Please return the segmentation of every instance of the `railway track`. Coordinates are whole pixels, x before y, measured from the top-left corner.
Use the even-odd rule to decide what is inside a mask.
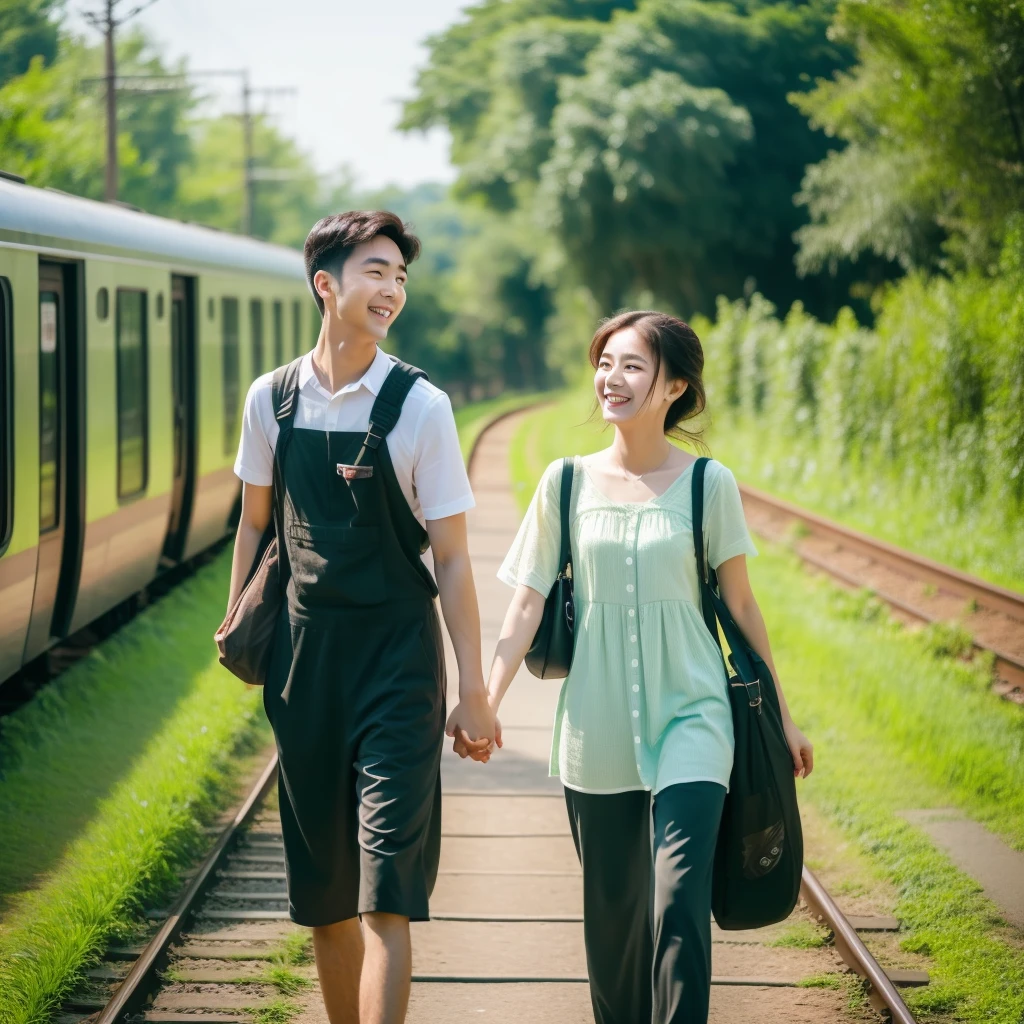
[[[85,1012],[93,1008],[105,988],[110,994],[103,1007],[88,1018],[88,1024],[246,1024],[256,1012],[275,1002],[273,984],[283,978],[266,970],[279,960],[287,933],[300,931],[288,923],[279,823],[274,808],[266,806],[276,778],[277,760],[273,756],[148,944],[141,948],[113,949],[102,966],[90,972],[91,995],[84,994],[64,1010],[63,1024],[86,1020]],[[902,1024],[915,1021],[898,991],[897,983],[908,983],[908,972],[885,972],[868,950],[859,932],[892,927],[888,922],[845,917],[811,871],[805,868],[802,896],[810,915],[829,931],[836,954],[862,980],[869,1002],[887,1019]],[[507,825],[467,835],[453,820],[446,823],[446,843],[488,836],[495,838],[569,839],[566,825],[559,830],[542,826],[539,819],[565,818],[557,793],[460,791],[448,799],[476,802],[480,797],[499,804],[532,802],[530,833],[510,832]],[[546,978],[530,970],[485,976],[439,971],[428,964],[413,975],[418,987],[502,985],[497,1001],[514,985],[550,988],[557,999],[565,986],[582,987],[586,977],[561,971],[556,964]],[[453,924],[581,928],[582,917],[555,894],[553,912],[467,914],[441,909],[433,915],[438,925]],[[801,993],[787,977],[744,977],[731,973],[716,974],[715,986],[757,990],[786,988]],[[522,875],[529,885],[553,893],[578,872],[532,870]],[[441,890],[452,875],[463,881],[472,873],[452,862],[442,868]],[[409,1020],[435,1020],[426,1006]],[[492,822],[510,820],[503,806]]]
[[[414,984],[409,1024],[426,1024],[486,1010],[493,1021],[581,1021],[591,1020],[583,954],[580,876],[557,781],[546,778],[545,748],[555,687],[525,677],[514,687],[502,710],[506,749],[485,769],[446,755],[443,771],[445,795],[441,870],[432,903],[433,921],[414,926]],[[144,947],[113,949],[87,980],[88,989],[66,1005],[61,1024],[111,1024],[240,1024],[254,1019],[272,1020],[284,992],[320,1021],[313,968],[302,964],[301,931],[288,921],[281,839],[273,792],[277,758],[271,759],[172,907],[162,913],[151,940]],[[799,986],[803,978],[846,968],[860,979],[871,1005],[886,1018],[904,1024],[914,1021],[897,986],[926,983],[926,974],[883,970],[863,940],[899,929],[895,919],[846,917],[810,870],[805,870],[798,921],[815,921],[829,933],[826,949],[781,948],[763,933],[715,933],[712,1021],[795,1021],[806,1024],[847,1019],[843,993]],[[489,446],[507,442],[511,423],[492,431],[472,467],[480,503],[474,560],[487,565],[499,557],[519,517],[498,474],[505,462]],[[486,632],[501,626],[489,599],[505,593],[481,571],[479,583]]]
[[[789,540],[801,559],[849,587],[870,589],[903,619],[921,623],[957,621],[970,633],[977,649],[992,652],[997,680],[993,689],[1006,699],[1024,705],[1024,596],[838,524],[746,484],[740,487],[750,528],[772,540]]]

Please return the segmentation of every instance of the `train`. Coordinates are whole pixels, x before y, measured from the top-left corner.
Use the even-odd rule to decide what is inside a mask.
[[[29,185],[16,176],[0,172],[0,685],[57,644],[147,587],[161,574],[194,558],[230,533],[241,491],[233,469],[247,387],[257,376],[314,346],[322,320],[306,284],[302,254],[289,248]]]

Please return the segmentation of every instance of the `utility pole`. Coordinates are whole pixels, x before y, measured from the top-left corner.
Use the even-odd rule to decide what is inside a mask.
[[[251,108],[252,91],[247,70],[243,73],[242,90],[242,124],[243,146],[244,189],[242,224],[242,235],[252,235],[255,206],[253,171],[254,164],[253,123]]]
[[[117,184],[116,131],[109,131],[110,123],[116,124],[116,107],[112,107],[117,92],[152,93],[186,90],[190,87],[190,79],[205,77],[232,77],[242,80],[242,109],[240,114],[243,146],[242,172],[243,198],[241,224],[242,234],[252,235],[255,210],[255,183],[259,181],[282,181],[294,179],[295,175],[291,171],[256,167],[254,135],[256,116],[253,111],[253,97],[257,95],[265,97],[296,94],[294,87],[251,87],[248,70],[223,69],[192,71],[185,74],[110,75],[112,66],[108,64],[108,75],[103,78],[81,80],[83,85],[104,83],[107,90],[108,127],[107,188],[107,201],[116,201]],[[109,8],[120,0],[105,0]]]
[[[119,20],[115,18],[115,9],[122,0],[105,0],[102,12],[89,11],[83,12],[84,18],[104,35],[106,103],[106,153],[105,176],[105,198],[107,202],[117,202],[118,188],[117,135],[117,90],[115,36],[115,30],[153,4],[156,0],[144,0]]]
[[[242,124],[243,146],[244,187],[242,226],[242,234],[251,235],[253,231],[255,208],[255,181],[260,180],[284,180],[284,175],[278,173],[258,172],[255,167],[254,142],[254,120],[252,112],[252,96],[257,94],[267,97],[277,95],[290,95],[297,91],[292,87],[269,87],[253,88],[250,84],[248,71],[243,71],[242,76]]]
[[[106,0],[104,27],[105,55],[106,117],[105,198],[107,202],[117,201],[118,189],[117,130],[116,73],[116,63],[114,41],[115,22],[113,17],[114,0]]]

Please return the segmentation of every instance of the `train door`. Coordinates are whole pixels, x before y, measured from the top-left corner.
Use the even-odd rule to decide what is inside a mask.
[[[84,396],[80,393],[82,358],[78,303],[79,267],[69,264],[39,262],[39,534],[36,582],[24,660],[29,661],[47,649],[54,638],[65,635],[70,621],[81,562],[82,525],[84,513],[83,471],[84,467]]]
[[[196,398],[195,375],[195,279],[175,276],[172,280],[171,329],[173,408],[173,482],[171,508],[163,554],[165,564],[179,562],[183,552],[192,509],[195,481],[195,412]]]

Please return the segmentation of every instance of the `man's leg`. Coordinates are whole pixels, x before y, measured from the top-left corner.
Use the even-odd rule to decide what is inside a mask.
[[[359,988],[359,1024],[403,1024],[410,997],[412,961],[409,918],[393,914],[374,912],[363,914],[365,951]]]
[[[360,1000],[360,975],[363,967],[364,945],[359,919],[355,917],[334,924],[312,928],[313,945],[321,991],[330,1024],[360,1024],[359,1004]]]

